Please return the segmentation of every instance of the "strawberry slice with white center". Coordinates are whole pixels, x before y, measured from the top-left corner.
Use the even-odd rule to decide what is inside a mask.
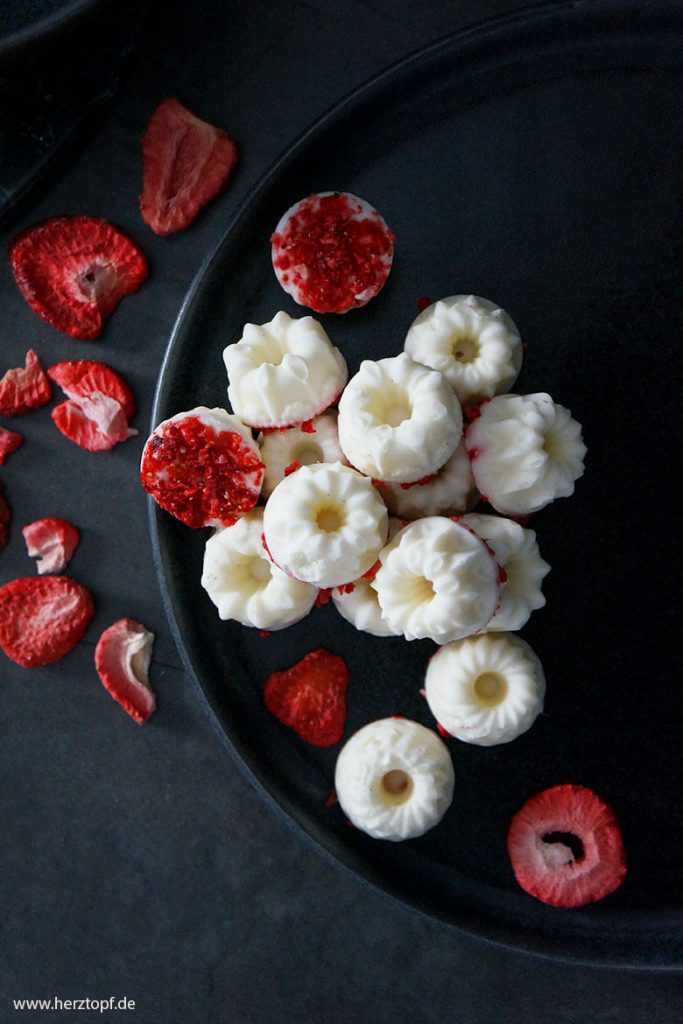
[[[560,907],[578,907],[601,899],[619,887],[626,874],[626,859],[619,825],[611,808],[591,790],[583,786],[564,784],[542,791],[529,799],[511,821],[507,839],[508,850],[517,881],[524,890],[544,903]]]
[[[31,308],[44,320],[59,330],[75,338],[91,340],[100,336],[105,321],[113,312],[123,297],[137,291],[149,273],[145,256],[130,238],[108,222],[87,216],[53,218],[32,227],[15,239],[9,250],[10,264],[20,292]]]
[[[47,517],[22,527],[22,532],[29,556],[37,558],[37,570],[39,575],[61,572],[70,560],[80,539],[79,531],[74,525],[64,519],[53,517]]]
[[[139,725],[149,718],[156,708],[156,698],[148,680],[148,673],[155,636],[141,624],[131,618],[124,618],[116,622],[102,633],[95,650],[95,665],[101,681],[110,694]]]
[[[78,360],[58,363],[48,369],[48,376],[57,383],[68,396],[68,401],[60,403],[52,411],[52,418],[58,428],[64,435],[84,449],[91,451],[106,450],[138,433],[129,427],[129,420],[135,412],[135,403],[131,390],[123,379],[106,364],[90,360]]]

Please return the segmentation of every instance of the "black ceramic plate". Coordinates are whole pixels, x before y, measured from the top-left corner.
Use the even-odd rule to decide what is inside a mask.
[[[441,824],[419,840],[398,844],[375,841],[349,828],[339,807],[326,808],[338,748],[320,750],[306,745],[265,711],[261,693],[266,676],[322,645],[344,654],[351,672],[346,736],[372,719],[397,713],[433,725],[420,691],[432,643],[375,638],[355,631],[328,604],[291,629],[262,638],[257,631],[221,622],[199,584],[205,532],[191,532],[153,508],[152,527],[168,615],[185,662],[230,750],[263,791],[324,850],[355,873],[409,905],[468,933],[548,956],[591,962],[672,968],[682,961],[683,821],[679,804],[681,676],[674,669],[679,613],[672,593],[680,571],[674,552],[679,516],[671,491],[677,457],[675,397],[683,304],[679,260],[682,235],[679,170],[683,93],[680,21],[668,5],[570,3],[544,6],[455,35],[403,61],[348,98],[303,136],[262,180],[201,272],[181,312],[159,383],[154,422],[192,406],[226,404],[222,348],[240,337],[244,322],[266,322],[280,309],[304,315],[278,287],[270,265],[269,236],[283,210],[312,190],[346,189],[365,197],[380,210],[397,236],[395,265],[386,288],[366,309],[322,320],[354,372],[362,359],[398,354],[420,298],[471,292],[495,299],[512,314],[529,347],[517,392],[548,391],[583,423],[589,450],[586,473],[572,498],[560,500],[533,519],[542,553],[553,567],[545,585],[547,604],[522,631],[544,663],[548,685],[545,714],[514,743],[487,749],[452,742],[457,783],[454,803]],[[616,808],[629,854],[629,874],[622,888],[600,903],[573,912],[544,906],[518,889],[507,860],[505,837],[510,818],[529,795],[565,780],[592,787]]]

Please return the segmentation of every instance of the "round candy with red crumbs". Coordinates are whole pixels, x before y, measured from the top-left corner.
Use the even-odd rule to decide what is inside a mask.
[[[380,214],[364,200],[348,192],[322,192],[309,195],[286,211],[279,222],[271,239],[273,268],[281,286],[297,303],[320,313],[341,313],[364,305],[378,293],[384,285],[391,270],[395,237]]]
[[[124,618],[114,623],[102,633],[95,650],[95,666],[102,683],[110,694],[138,724],[144,723],[156,709],[156,698],[148,680],[148,673],[154,639],[154,635],[141,624],[131,618]]]
[[[526,892],[543,902],[557,907],[578,907],[601,899],[619,887],[626,874],[626,859],[621,832],[612,809],[589,788],[577,785],[562,784],[543,791],[530,798],[512,819],[507,838],[508,851],[517,881]]]
[[[174,416],[158,425],[147,441],[143,450],[141,466],[141,481],[144,488],[162,508],[188,526],[195,528],[207,526],[230,526],[257,503],[262,483],[263,467],[259,449],[249,429],[236,417],[219,408],[198,407]]]
[[[15,579],[0,588],[0,646],[8,657],[23,667],[32,668],[44,666],[57,661],[67,654],[81,639],[94,613],[93,601],[88,589],[67,577],[50,575]]]

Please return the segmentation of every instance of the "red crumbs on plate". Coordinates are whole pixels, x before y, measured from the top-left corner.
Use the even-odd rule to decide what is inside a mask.
[[[155,233],[164,236],[185,229],[225,185],[239,159],[237,145],[226,133],[195,116],[175,98],[168,98],[160,103],[149,120],[142,144],[144,164],[142,193],[140,197],[140,209],[143,218]]]
[[[106,221],[86,216],[52,218],[25,231],[12,244],[9,251],[11,267],[20,292],[31,308],[46,322],[74,338],[90,340],[99,337],[106,321],[124,296],[136,292],[148,276],[146,257],[129,237]]]
[[[95,649],[95,666],[102,683],[111,695],[138,724],[143,724],[156,709],[156,699],[148,680],[148,673],[154,639],[154,635],[141,624],[131,618],[124,618],[116,622],[102,633]]]
[[[72,523],[61,518],[47,517],[22,527],[22,532],[27,548],[28,555],[38,559],[37,570],[39,575],[61,572],[69,562],[80,540],[80,533]]]
[[[93,601],[88,589],[69,578],[58,575],[15,579],[0,588],[0,646],[8,657],[23,667],[31,668],[45,666],[62,658],[80,641],[94,613]]]
[[[507,838],[508,851],[517,881],[526,892],[545,903],[560,907],[578,907],[601,899],[620,886],[626,874],[626,858],[619,826],[611,808],[591,790],[583,786],[564,784],[542,791],[529,799],[512,819]]]
[[[48,402],[51,396],[51,389],[49,381],[43,370],[37,355],[34,350],[29,350],[25,356],[25,367],[8,369],[0,381],[0,413],[9,417],[20,414],[41,406]]]
[[[3,464],[8,456],[23,444],[25,438],[19,433],[0,427],[0,466]]]
[[[231,525],[242,515],[254,506],[259,496],[263,473],[263,463],[238,432],[226,429],[219,431],[196,416],[188,414],[182,418],[166,421],[157,428],[145,444],[141,467],[141,481],[144,488],[162,508],[192,528],[216,525]]]
[[[312,194],[299,202],[284,215],[272,237],[272,261],[278,279],[285,290],[299,303],[321,313],[328,312],[342,313],[365,304],[380,291],[387,279],[392,265],[394,236],[378,212],[351,193],[334,192]]]
[[[326,747],[336,743],[342,738],[346,717],[346,693],[348,681],[348,670],[343,658],[324,649],[319,649],[310,653],[289,669],[272,673],[266,682],[264,696],[266,706],[282,723],[296,731],[300,738],[314,746]]]
[[[422,312],[428,308],[433,304],[431,299],[427,297],[420,297],[417,303],[419,311]]]
[[[58,363],[48,369],[48,376],[58,384],[67,395],[68,400],[57,405],[52,411],[52,419],[62,434],[87,451],[101,451],[106,450],[138,433],[129,427],[129,420],[135,411],[135,403],[132,392],[120,375],[104,363],[90,360],[77,360]]]

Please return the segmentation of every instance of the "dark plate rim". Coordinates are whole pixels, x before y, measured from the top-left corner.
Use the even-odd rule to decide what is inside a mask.
[[[162,417],[161,408],[175,348],[192,316],[194,306],[200,297],[204,283],[232,235],[263,191],[283,173],[312,139],[366,101],[368,96],[389,86],[391,82],[457,48],[508,31],[532,31],[560,19],[575,27],[577,20],[591,15],[598,25],[614,25],[615,19],[638,19],[639,23],[657,25],[661,16],[669,26],[673,14],[678,31],[683,29],[683,18],[663,0],[656,0],[645,8],[636,0],[548,0],[516,11],[480,21],[446,35],[400,58],[347,94],[303,130],[257,180],[249,190],[200,267],[180,307],[159,372],[150,421],[150,433]],[[257,789],[261,797],[284,818],[290,827],[329,862],[374,892],[378,892],[413,913],[446,926],[464,937],[473,938],[517,955],[529,955],[548,961],[598,969],[670,974],[683,971],[683,964],[623,955],[609,948],[582,954],[572,936],[571,947],[559,952],[542,946],[542,940],[517,933],[512,927],[488,922],[480,929],[453,920],[407,897],[390,883],[364,873],[318,839],[295,804],[282,795],[274,793],[248,759],[241,754],[239,740],[229,734],[195,671],[184,643],[166,575],[162,536],[167,518],[150,497],[148,512],[153,557],[164,608],[178,652],[201,704],[224,745],[243,776]]]
[[[28,50],[49,42],[51,38],[74,26],[82,19],[106,4],[115,0],[69,0],[68,4],[60,9],[41,17],[24,27],[0,36],[0,59],[11,58],[24,54]]]

